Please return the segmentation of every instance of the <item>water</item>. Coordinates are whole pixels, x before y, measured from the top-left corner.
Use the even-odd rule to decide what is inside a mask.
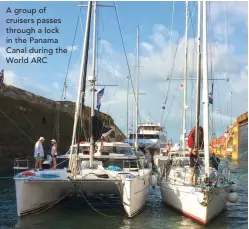
[[[125,216],[121,206],[116,204],[111,205],[99,199],[92,199],[91,203],[100,213],[93,210],[83,199],[75,198],[67,199],[63,202],[41,213],[35,215],[18,218],[16,214],[16,210],[15,189],[13,180],[9,179],[2,179],[0,182],[0,229],[12,228],[25,229],[42,229],[46,228],[61,229],[76,229],[80,228],[107,229],[141,229],[139,228],[148,229],[202,229],[204,226],[182,215],[173,209],[168,207],[162,202],[159,188],[151,189],[145,207],[142,212],[130,220]],[[235,228],[244,229],[248,228],[248,179],[246,175],[248,172],[248,163],[244,161],[237,163],[229,161],[230,166],[233,170],[233,177],[240,178],[237,182],[239,188],[238,193],[240,197],[239,201],[235,204],[229,204],[223,213],[206,227],[212,229],[230,229]]]

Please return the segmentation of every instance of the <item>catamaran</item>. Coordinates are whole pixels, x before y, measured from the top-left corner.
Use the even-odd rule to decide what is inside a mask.
[[[96,60],[96,24],[97,2],[88,1],[87,12],[84,43],[79,81],[78,93],[75,110],[74,123],[72,138],[72,142],[69,153],[69,166],[63,169],[38,171],[30,170],[18,174],[14,177],[16,190],[17,210],[18,216],[22,216],[51,207],[67,196],[71,193],[76,193],[81,195],[85,200],[88,194],[94,195],[99,194],[115,194],[119,196],[125,211],[129,217],[135,216],[142,208],[145,204],[150,183],[151,173],[151,167],[144,168],[143,163],[138,156],[138,152],[134,152],[128,144],[122,143],[104,143],[100,141],[101,133],[94,128],[94,123],[98,118],[94,111],[95,97],[95,88],[96,76],[95,72]],[[84,106],[88,56],[88,51],[90,36],[90,30],[92,7],[94,14],[93,49],[93,75],[90,81],[91,85],[92,98],[91,103],[91,136],[90,143],[80,143],[79,134],[80,115]]]

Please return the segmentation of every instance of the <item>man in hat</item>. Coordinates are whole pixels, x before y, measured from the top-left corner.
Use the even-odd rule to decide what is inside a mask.
[[[44,155],[44,151],[42,143],[45,141],[44,137],[40,137],[38,141],[36,142],[34,150],[35,166],[35,171],[37,171],[38,166],[41,171],[42,169],[42,162]]]
[[[52,146],[51,149],[51,154],[53,162],[53,166],[52,169],[56,169],[56,162],[57,150],[57,146],[56,141],[57,140],[53,139],[51,141]]]

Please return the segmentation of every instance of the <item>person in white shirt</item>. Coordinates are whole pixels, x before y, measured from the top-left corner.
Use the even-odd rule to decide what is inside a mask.
[[[52,145],[51,150],[51,154],[53,162],[53,166],[52,169],[56,169],[56,161],[57,151],[57,147],[56,140],[54,139],[51,140]]]
[[[35,171],[37,171],[38,166],[41,171],[42,169],[42,162],[44,155],[44,151],[42,143],[45,141],[44,137],[40,137],[38,141],[36,142],[34,150],[35,166]]]

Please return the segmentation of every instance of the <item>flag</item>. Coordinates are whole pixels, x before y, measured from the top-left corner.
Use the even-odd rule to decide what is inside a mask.
[[[209,93],[209,104],[213,104],[213,83],[212,85],[212,89]]]
[[[96,106],[98,110],[99,111],[101,104],[102,97],[104,93],[104,88],[98,92],[97,97],[97,106]]]
[[[213,104],[213,94],[210,90],[209,97],[209,104]]]

